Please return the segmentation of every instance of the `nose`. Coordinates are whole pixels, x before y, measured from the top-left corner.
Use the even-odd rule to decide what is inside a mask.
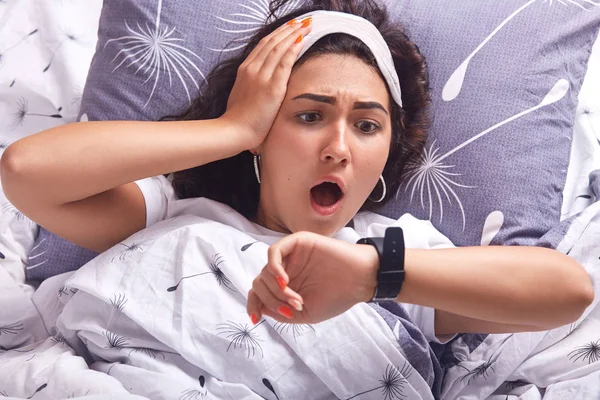
[[[345,166],[351,161],[351,155],[349,143],[349,135],[350,133],[348,129],[345,125],[340,123],[330,128],[325,136],[325,142],[321,154],[321,161],[325,163],[332,162],[341,164]]]

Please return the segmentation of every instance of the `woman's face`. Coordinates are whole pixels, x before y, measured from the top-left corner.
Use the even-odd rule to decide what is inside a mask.
[[[294,69],[289,81],[287,94],[269,134],[258,150],[261,156],[261,189],[257,222],[270,229],[281,232],[309,231],[330,236],[346,225],[359,210],[376,186],[388,158],[391,138],[390,99],[385,83],[374,69],[356,57],[331,54],[315,57]]]

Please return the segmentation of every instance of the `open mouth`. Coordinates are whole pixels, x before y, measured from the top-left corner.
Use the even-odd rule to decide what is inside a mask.
[[[324,182],[311,188],[311,198],[313,206],[320,214],[327,215],[333,214],[338,209],[344,194],[339,185],[333,182]]]

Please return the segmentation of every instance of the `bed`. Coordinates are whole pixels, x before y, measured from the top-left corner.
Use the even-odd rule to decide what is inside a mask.
[[[398,2],[398,15],[403,15],[411,35],[423,47],[433,72],[434,91],[445,103],[466,109],[459,101],[472,95],[467,84],[455,91],[437,76],[449,76],[473,48],[494,49],[494,40],[510,41],[516,38],[502,37],[502,27],[509,26],[535,7],[548,14],[565,9],[587,36],[585,45],[578,45],[580,64],[563,67],[582,78],[547,108],[549,114],[522,127],[531,130],[560,114],[560,132],[527,144],[540,152],[544,142],[563,153],[551,155],[554,196],[546,202],[517,195],[519,202],[496,190],[479,195],[463,194],[450,183],[433,195],[421,186],[410,186],[397,203],[382,212],[390,216],[406,210],[423,219],[429,219],[457,245],[532,244],[555,248],[577,259],[593,277],[596,293],[600,292],[600,40],[596,39],[600,22],[600,9],[593,1],[511,1],[501,5],[484,4],[490,20],[479,31],[471,25],[464,47],[471,49],[461,56],[459,47],[453,47],[457,59],[448,61],[448,71],[438,72],[435,61],[448,55],[440,54],[429,36],[442,35],[439,19],[457,19],[464,11],[421,6],[410,1]],[[174,110],[161,108],[172,99],[165,80],[151,74],[139,77],[140,86],[118,95],[101,84],[111,77],[119,84],[134,76],[135,66],[127,69],[125,47],[128,37],[142,37],[153,28],[175,35],[209,27],[196,27],[197,10],[160,1],[151,5],[119,5],[115,2],[62,0],[0,0],[0,153],[17,139],[58,125],[78,121],[108,119],[153,119]],[[74,286],[64,286],[68,275],[98,255],[76,249],[52,236],[16,210],[0,192],[0,397],[54,399],[61,398],[110,399],[176,398],[185,399],[243,397],[219,397],[206,391],[204,376],[172,382],[178,388],[174,397],[148,396],[139,382],[114,379],[109,368],[90,369],[86,350],[73,344],[82,340],[63,336],[55,324],[68,299],[87,286],[82,273]],[[437,350],[446,372],[440,395],[442,399],[600,399],[600,309],[597,298],[577,323],[547,332],[506,335],[466,335]],[[218,45],[211,37],[192,43],[180,60],[185,74],[172,75],[183,107],[194,89],[193,80],[201,80],[220,56],[239,49],[239,45],[265,15],[268,1],[206,2],[205,11],[221,34]],[[465,119],[473,120],[474,133],[499,129],[500,116],[478,117],[467,115]],[[172,349],[166,348],[158,354],[139,345],[133,355],[153,364],[162,363]],[[52,264],[66,273],[39,283],[36,274]],[[487,62],[496,62],[498,56],[477,50],[468,57],[476,70],[478,57]],[[520,210],[533,202],[537,203],[535,216],[510,213],[499,206]],[[505,103],[517,105],[507,115],[516,114],[527,108],[525,94]],[[507,79],[516,72],[507,67],[506,75],[491,79],[483,92],[500,93],[493,80]],[[429,147],[430,155],[444,146],[466,147],[440,138]],[[489,176],[481,181],[461,182],[463,187],[492,187]],[[546,68],[552,94],[564,81],[554,79],[554,70]],[[445,123],[444,112],[453,113],[456,109],[436,110],[435,130]],[[110,347],[127,347],[120,336],[104,336]],[[117,308],[124,306],[125,297],[107,297],[106,302]],[[543,178],[533,172],[530,181],[514,183],[532,187]],[[559,101],[570,101],[576,106],[570,114],[563,109]],[[486,197],[489,208],[470,208],[469,201],[480,203]],[[392,392],[374,392],[373,398],[393,399]],[[533,78],[525,73],[518,85],[527,86]],[[517,177],[503,174],[501,167],[488,160],[499,176]],[[551,48],[543,46],[542,59],[553,56]],[[557,33],[545,40],[552,42],[568,36]],[[513,162],[524,162],[525,156],[514,153]],[[464,0],[465,7],[474,9],[480,5]],[[536,237],[522,234],[526,227],[529,232],[541,232]],[[264,381],[268,396],[278,396]],[[464,157],[475,159],[480,148]],[[157,80],[156,91],[145,82]],[[461,171],[476,167],[457,164]],[[418,30],[420,25],[428,25],[426,33]],[[180,27],[170,32],[169,25]]]

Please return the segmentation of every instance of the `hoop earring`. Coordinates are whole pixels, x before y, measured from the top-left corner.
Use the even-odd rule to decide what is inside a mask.
[[[369,201],[370,200],[376,203],[380,203],[384,200],[387,193],[387,188],[385,182],[385,181],[382,175],[381,174],[379,180],[382,184],[382,194],[380,198],[376,200],[374,200],[369,197]]]
[[[260,174],[259,168],[260,156],[255,154],[254,157],[254,168],[256,177],[259,184],[261,183]]]

